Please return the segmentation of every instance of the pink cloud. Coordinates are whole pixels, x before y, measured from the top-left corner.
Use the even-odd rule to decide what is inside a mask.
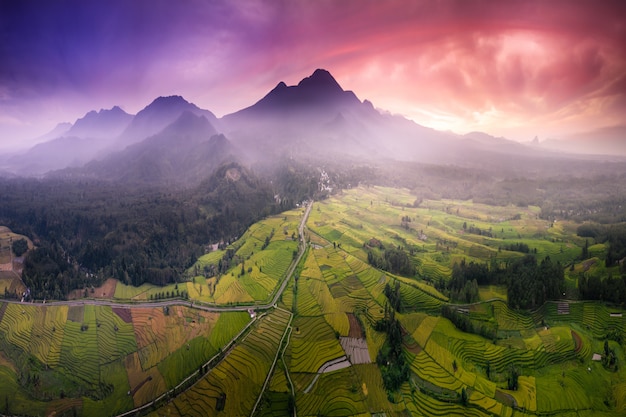
[[[312,1],[304,0],[249,0],[234,2],[217,0],[212,2],[167,3],[120,2],[116,8],[99,7],[94,10],[82,2],[77,26],[69,24],[67,13],[52,6],[35,19],[9,19],[6,28],[16,24],[15,35],[0,50],[0,88],[6,81],[8,91],[30,91],[32,103],[49,99],[36,94],[59,95],[50,101],[58,104],[64,95],[83,98],[80,109],[66,119],[72,120],[89,110],[117,104],[130,106],[129,111],[136,111],[159,94],[180,94],[221,116],[253,103],[281,80],[293,85],[319,67],[329,69],[344,87],[384,108],[409,116],[424,124],[463,131],[480,128],[484,130],[524,128],[533,123],[552,131],[595,123],[614,124],[623,119],[626,65],[626,1],[476,1],[454,0],[431,1],[373,0]],[[57,13],[60,23],[48,16]],[[31,21],[40,22],[32,29]]]
[[[550,113],[556,118],[551,122],[557,124],[560,113],[577,102],[581,120],[594,105],[590,99],[624,95],[623,86],[616,82],[626,71],[626,30],[623,22],[624,6],[616,2],[598,4],[589,2],[454,2],[418,3],[412,8],[402,8],[401,3],[387,2],[376,3],[377,7],[359,9],[347,6],[320,23],[318,34],[321,38],[310,51],[314,60],[325,61],[334,66],[333,73],[346,80],[350,88],[372,99],[380,106],[396,101],[400,108],[408,103],[437,112],[449,113],[461,119],[483,112],[497,113],[508,119],[507,123],[528,124],[529,120],[544,121]],[[613,122],[621,116],[613,111]]]

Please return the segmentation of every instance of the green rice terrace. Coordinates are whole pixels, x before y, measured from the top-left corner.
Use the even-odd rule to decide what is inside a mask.
[[[578,235],[576,222],[540,219],[538,207],[492,206],[452,200],[418,200],[406,190],[377,187],[360,187],[300,209],[269,217],[251,226],[237,241],[206,253],[186,273],[187,281],[161,287],[146,284],[132,288],[109,278],[103,286],[75,292],[69,302],[0,302],[0,414],[15,415],[285,416],[626,416],[626,365],[623,348],[626,316],[619,304],[579,300],[579,283],[620,276],[620,266],[604,265],[607,245]],[[535,281],[521,285],[513,277],[542,276],[550,275],[534,296]],[[23,290],[13,275],[1,276],[12,289]]]

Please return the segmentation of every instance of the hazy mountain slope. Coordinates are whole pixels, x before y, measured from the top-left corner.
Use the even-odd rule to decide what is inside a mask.
[[[119,136],[129,124],[134,116],[123,111],[120,107],[115,106],[109,110],[102,109],[99,112],[91,111],[82,118],[78,119],[70,129],[65,136],[72,136],[84,138],[113,138]]]
[[[82,168],[55,173],[54,176],[71,177],[87,177],[135,183],[156,184],[184,184],[189,186],[200,181],[212,172],[220,163],[233,158],[234,148],[225,136],[216,133],[215,129],[204,115],[198,116],[189,111],[185,111],[174,121],[157,134],[110,155],[100,161],[93,161]]]
[[[458,143],[457,136],[423,127],[403,117],[382,113],[366,100],[360,101],[352,91],[344,91],[328,71],[319,69],[293,87],[282,82],[252,106],[223,117],[222,121],[226,132],[232,140],[257,158],[267,157],[267,144],[271,145],[272,156],[279,154],[305,154],[309,156],[328,157],[355,156],[368,159],[382,157],[410,160],[432,161],[433,158],[449,161],[455,156],[450,153],[450,142]]]
[[[158,97],[135,116],[126,129],[122,132],[118,141],[118,146],[123,147],[135,143],[160,132],[166,127],[175,121],[185,112],[189,112],[199,116],[203,116],[214,126],[218,126],[219,122],[213,113],[207,110],[201,109],[194,104],[188,102],[180,96],[169,96],[167,97]]]
[[[179,96],[158,97],[133,117],[119,108],[89,112],[72,126],[59,126],[66,131],[64,137],[41,143],[25,153],[0,159],[0,169],[24,175],[41,175],[49,171],[81,166],[92,161],[85,169],[70,169],[54,175],[126,180],[147,183],[198,183],[220,162],[236,152],[239,162],[267,164],[284,157],[312,161],[322,165],[327,161],[358,161],[369,163],[379,160],[421,162],[432,164],[446,164],[519,173],[542,170],[542,165],[559,166],[560,162],[582,157],[555,150],[601,154],[626,155],[625,127],[573,137],[567,142],[548,141],[541,144],[523,144],[476,131],[463,136],[424,127],[399,115],[393,115],[377,109],[367,100],[362,101],[351,91],[345,91],[327,70],[318,69],[292,87],[281,82],[253,105],[218,119],[210,111],[202,109]],[[224,136],[209,140],[217,132],[223,132]],[[590,147],[589,137],[595,137],[594,147]]]
[[[92,111],[76,121],[73,125],[67,124],[60,124],[51,132],[43,136],[51,139],[39,143],[26,151],[9,159],[4,167],[8,170],[24,176],[39,176],[49,171],[76,166],[80,166],[93,159],[101,156],[114,140],[128,125],[133,116],[116,106],[109,110]]]
[[[540,143],[541,148],[557,150],[580,154],[607,155],[616,156],[626,156],[626,126],[614,126],[581,133],[575,134],[559,139],[550,139]]]

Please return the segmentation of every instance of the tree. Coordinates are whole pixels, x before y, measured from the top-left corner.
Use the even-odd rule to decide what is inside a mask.
[[[510,369],[508,378],[507,379],[508,390],[517,390],[518,388],[518,384],[519,372],[517,368],[513,366]]]
[[[464,386],[461,391],[461,401],[462,405],[466,406],[468,403],[468,397],[467,392]]]
[[[11,248],[16,257],[19,257],[23,255],[28,249],[28,245],[26,240],[22,238],[17,240],[13,241]]]
[[[589,255],[589,250],[588,252],[589,245],[588,238],[587,240],[586,238],[584,247],[582,248],[581,259],[582,260],[588,259]]]

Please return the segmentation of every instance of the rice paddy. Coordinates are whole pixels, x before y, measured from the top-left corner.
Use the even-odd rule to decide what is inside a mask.
[[[43,306],[24,303],[0,303],[0,375],[0,395],[6,396],[10,412],[28,415],[60,414],[67,412],[93,416],[117,414],[152,401],[179,383],[211,358],[249,322],[250,316],[245,312],[212,313],[181,306],[172,306],[168,309],[148,307],[121,308],[89,305],[80,306],[52,305]]]
[[[572,234],[573,224],[550,224],[538,218],[538,207],[495,207],[464,201],[423,201],[418,206],[408,190],[373,187],[345,191],[340,195],[314,203],[306,227],[308,250],[276,305],[251,314],[246,311],[210,312],[184,306],[127,308],[87,305],[34,305],[0,303],[0,399],[10,398],[10,412],[34,415],[73,413],[91,416],[117,414],[156,401],[155,405],[142,409],[142,414],[174,416],[201,415],[288,415],[294,406],[298,415],[533,416],[626,415],[626,360],[622,345],[611,340],[619,365],[614,373],[592,359],[594,354],[603,354],[604,339],[624,335],[626,324],[623,309],[598,302],[559,301],[546,303],[536,311],[519,311],[508,308],[505,286],[479,287],[479,303],[453,306],[475,326],[494,330],[489,337],[462,331],[441,314],[441,307],[452,302],[434,286],[449,279],[455,261],[505,262],[523,255],[503,249],[504,242],[524,243],[537,251],[537,256],[574,263],[574,270],[566,273],[568,285],[575,285],[574,274],[582,268],[575,259],[584,241]],[[189,281],[164,289],[148,286],[134,288],[116,285],[114,298],[142,301],[161,291],[186,290],[191,300],[213,306],[258,306],[270,299],[286,275],[298,244],[299,209],[267,218],[251,227],[242,237],[225,248],[205,254],[188,270]],[[402,330],[402,352],[411,374],[396,392],[387,392],[376,360],[387,336],[375,329],[389,302],[383,289],[398,282],[402,310],[396,314]],[[380,245],[408,250],[416,273],[403,276],[372,267],[367,261],[367,247]],[[226,253],[229,248],[238,260],[219,276],[211,273]],[[37,387],[21,369],[29,369],[42,380]],[[467,232],[463,224],[490,232],[487,236]],[[63,397],[53,386],[54,380],[64,387]],[[592,245],[595,257],[607,248]],[[513,373],[518,374],[515,390],[509,383]],[[190,375],[199,377],[182,384]]]

